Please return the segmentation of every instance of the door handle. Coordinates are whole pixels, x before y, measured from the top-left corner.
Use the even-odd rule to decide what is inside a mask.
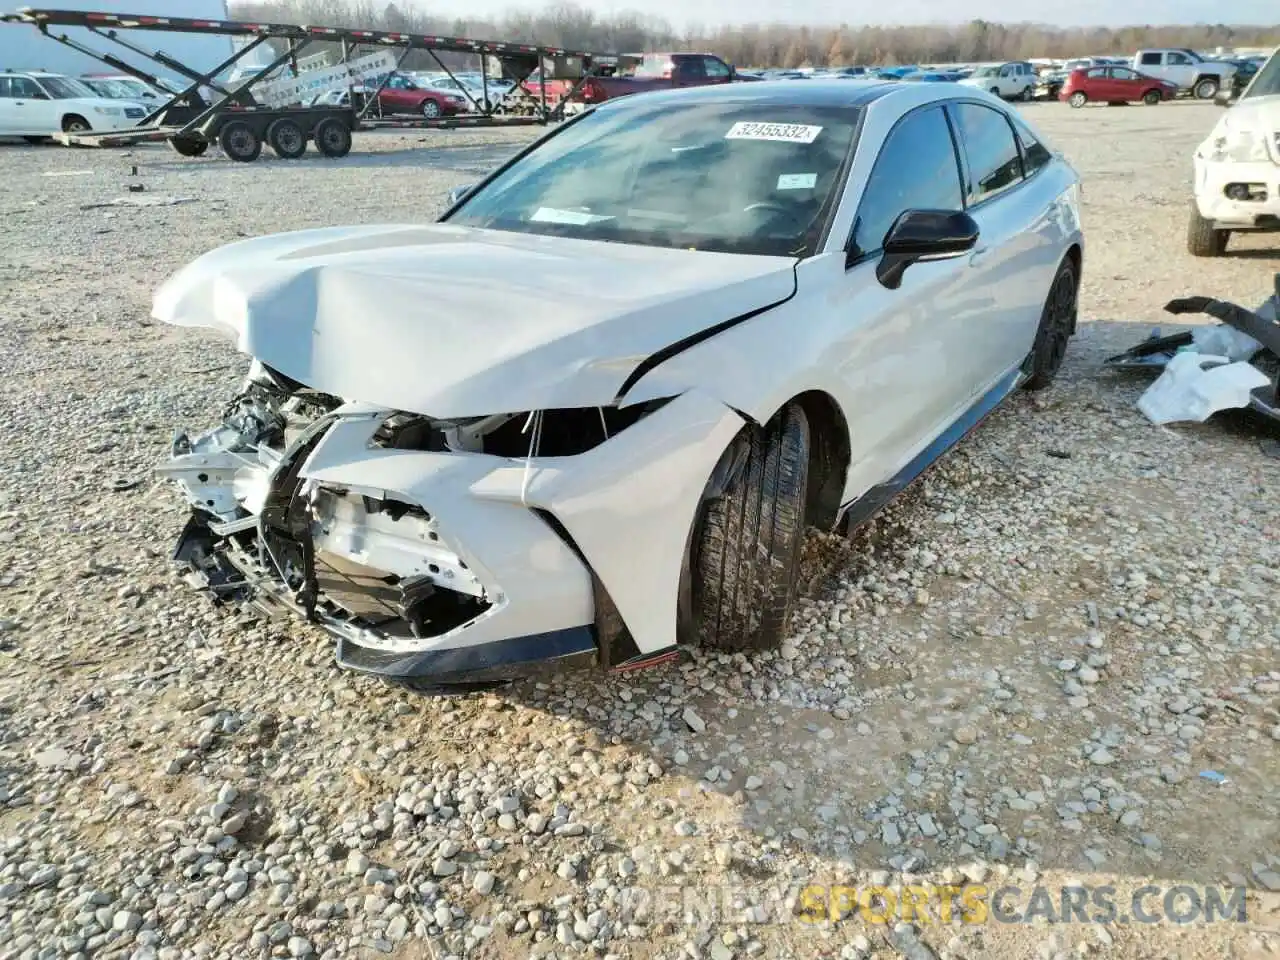
[[[990,247],[983,246],[975,249],[970,253],[969,262],[971,266],[978,266],[986,257],[990,251]]]

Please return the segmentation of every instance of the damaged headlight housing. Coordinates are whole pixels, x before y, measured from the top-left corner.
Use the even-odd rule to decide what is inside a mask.
[[[397,412],[386,418],[370,441],[376,447],[442,452],[480,453],[518,459],[533,456],[554,457],[578,455],[598,446],[668,403],[673,398],[659,398],[623,408],[612,406],[549,409],[447,420],[438,420],[415,414]]]
[[[1272,148],[1267,133],[1256,128],[1236,126],[1229,121],[1229,117],[1223,117],[1218,126],[1201,147],[1199,152],[1202,158],[1211,162],[1264,162],[1275,159],[1272,154]]]

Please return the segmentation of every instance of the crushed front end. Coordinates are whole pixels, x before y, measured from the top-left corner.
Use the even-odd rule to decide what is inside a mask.
[[[337,638],[337,660],[345,667],[430,686],[490,682],[581,663],[625,670],[671,659],[676,647],[676,605],[683,550],[708,474],[742,421],[736,413],[696,392],[624,408],[604,407],[496,414],[447,421],[347,400],[306,387],[256,361],[218,426],[198,436],[179,435],[159,473],[176,483],[193,509],[174,556],[189,569],[189,579],[219,602],[248,603],[268,613],[290,611],[322,627]]]
[[[550,661],[596,659],[589,579],[570,549],[534,514],[493,505],[490,521],[480,520],[480,553],[501,525],[506,540],[487,564],[472,556],[416,498],[425,489],[462,488],[482,474],[476,459],[453,455],[477,448],[484,429],[498,426],[491,417],[444,425],[422,417],[355,404],[304,387],[255,361],[220,425],[196,437],[179,434],[158,473],[176,482],[193,509],[174,556],[190,569],[189,580],[219,602],[248,603],[271,615],[288,610],[322,626],[338,639],[338,658],[345,666],[395,677],[429,677],[435,683],[461,683],[508,678]],[[510,598],[503,588],[502,569],[523,564],[545,573],[543,602],[521,605],[522,630],[509,625]],[[517,594],[526,593],[525,572],[511,572]]]

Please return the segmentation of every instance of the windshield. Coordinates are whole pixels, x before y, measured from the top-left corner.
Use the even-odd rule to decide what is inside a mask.
[[[81,83],[70,78],[42,76],[37,78],[40,85],[53,99],[91,98],[97,96],[93,91]]]
[[[567,126],[464,200],[447,221],[464,226],[645,245],[764,255],[809,256],[815,251],[840,190],[860,112],[855,108],[823,108],[769,103],[661,104],[592,112]]]
[[[1276,95],[1280,95],[1280,48],[1278,48],[1266,62],[1264,66],[1258,71],[1241,99]]]

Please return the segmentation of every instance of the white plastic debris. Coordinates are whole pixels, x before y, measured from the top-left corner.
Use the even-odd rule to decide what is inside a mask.
[[[1203,422],[1214,413],[1224,409],[1241,408],[1249,406],[1251,391],[1270,382],[1267,376],[1247,362],[1233,362],[1226,356],[1217,356],[1185,351],[1173,356],[1158,379],[1146,390],[1138,402],[1139,409],[1154,423],[1159,424],[1181,421]]]
[[[1240,361],[1249,360],[1263,346],[1247,334],[1225,324],[1195,327],[1191,332],[1195,352],[1205,356],[1224,357],[1231,361]]]

